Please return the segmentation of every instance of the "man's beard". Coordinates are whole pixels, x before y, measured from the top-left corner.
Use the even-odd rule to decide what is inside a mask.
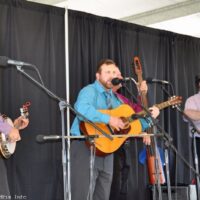
[[[102,85],[103,85],[105,89],[112,89],[113,85],[112,86],[111,80],[105,81],[107,82],[100,80],[99,80]]]

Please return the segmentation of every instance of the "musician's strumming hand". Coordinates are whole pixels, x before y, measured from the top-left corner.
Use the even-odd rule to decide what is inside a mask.
[[[14,127],[15,127],[20,130],[21,130],[27,127],[29,123],[29,120],[25,118],[22,116],[18,117],[17,119],[15,119],[14,123]]]
[[[160,113],[159,109],[155,106],[151,107],[150,106],[149,110],[151,114],[152,117],[155,118],[160,114]]]
[[[8,140],[11,142],[15,142],[21,140],[20,133],[19,135],[19,130],[18,129],[13,127],[9,133],[8,136]]]
[[[120,129],[124,129],[128,124],[128,122],[124,122],[121,118],[116,117],[112,117],[111,115],[110,119],[109,124],[112,128],[113,126],[118,132]]]
[[[147,135],[143,137],[143,143],[146,145],[150,145],[151,144],[151,140],[150,136]],[[145,132],[142,132],[142,134],[145,134]]]

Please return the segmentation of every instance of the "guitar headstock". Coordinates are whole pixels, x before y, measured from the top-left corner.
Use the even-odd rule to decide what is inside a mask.
[[[142,68],[139,57],[136,56],[132,59],[134,59],[134,64],[135,74],[137,75],[139,84],[141,84],[142,80],[143,82],[142,73]]]
[[[136,75],[141,74],[142,74],[142,67],[140,62],[139,57],[135,56],[134,59],[134,66]]]
[[[182,102],[182,97],[180,96],[172,96],[174,97],[170,97],[168,102],[172,107],[173,108],[180,105]]]
[[[20,109],[21,116],[25,117],[23,118],[28,118],[29,114],[28,112],[29,106],[32,104],[30,102],[26,102],[25,105],[24,103]]]

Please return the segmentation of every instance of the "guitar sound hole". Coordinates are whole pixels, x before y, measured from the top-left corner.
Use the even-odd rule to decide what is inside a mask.
[[[123,135],[128,134],[129,130],[130,132],[131,126],[130,125],[124,129],[120,129],[118,132],[115,128],[114,133],[115,135],[119,135],[119,134]]]

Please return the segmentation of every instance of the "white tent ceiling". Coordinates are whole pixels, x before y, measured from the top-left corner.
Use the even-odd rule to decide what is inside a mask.
[[[103,16],[121,20],[155,28],[167,30],[200,38],[200,0],[67,0],[28,0],[30,1],[62,7],[66,7],[73,10],[77,10],[101,16]]]

